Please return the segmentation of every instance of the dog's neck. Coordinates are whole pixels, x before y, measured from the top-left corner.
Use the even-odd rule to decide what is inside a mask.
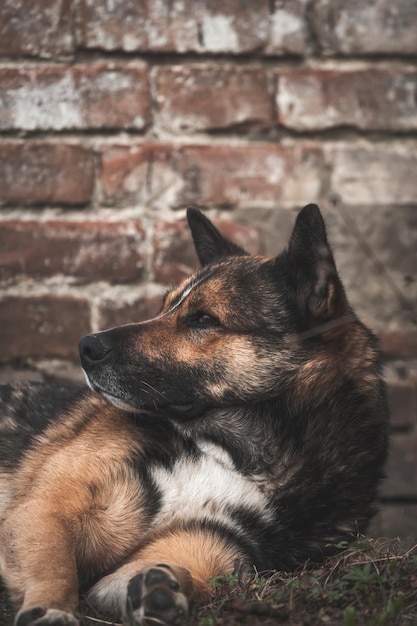
[[[265,470],[266,460],[269,455],[265,451],[265,441],[274,441],[280,420],[287,422],[291,418],[285,411],[285,405],[279,397],[270,401],[250,406],[235,406],[207,410],[204,415],[195,420],[183,421],[175,420],[176,427],[184,436],[192,438],[195,442],[208,442],[221,447],[229,453],[239,470],[245,473],[254,473]]]

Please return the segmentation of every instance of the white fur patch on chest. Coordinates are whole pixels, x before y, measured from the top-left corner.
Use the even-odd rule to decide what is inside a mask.
[[[156,466],[152,471],[152,476],[161,495],[161,507],[154,521],[155,525],[169,524],[176,521],[206,520],[215,521],[229,527],[235,527],[237,522],[233,520],[232,514],[235,509],[244,509],[257,514],[262,522],[272,522],[273,518],[272,512],[268,508],[268,497],[262,493],[257,484],[241,474],[236,470],[230,457],[221,447],[203,442],[199,447],[203,453],[197,460],[183,455],[178,459],[171,470]]]

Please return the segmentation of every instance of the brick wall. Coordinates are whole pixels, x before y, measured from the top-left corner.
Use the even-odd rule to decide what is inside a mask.
[[[210,216],[223,221],[223,229],[251,250],[273,254],[285,245],[297,208],[310,201],[318,202],[325,213],[338,264],[352,302],[366,322],[380,333],[386,355],[393,428],[393,444],[382,512],[374,528],[385,534],[417,534],[417,327],[416,322],[417,160],[417,0],[169,0],[2,0],[0,7],[0,379],[52,378],[79,381],[76,341],[87,332],[152,315],[159,305],[161,289],[188,274],[196,263],[183,218],[188,203],[206,207]]]

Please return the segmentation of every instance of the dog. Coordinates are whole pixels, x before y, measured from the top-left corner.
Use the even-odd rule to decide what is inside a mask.
[[[274,258],[250,255],[223,236],[201,211],[188,209],[188,220],[201,269],[165,296],[161,312],[153,319],[92,334],[80,340],[79,351],[89,389],[65,389],[42,383],[3,388],[0,412],[0,572],[16,610],[16,626],[74,625],[80,587],[90,586],[88,601],[102,612],[140,625],[151,619],[173,625],[187,617],[191,601],[206,601],[213,592],[210,580],[215,576],[294,568],[307,559],[320,561],[338,542],[364,532],[374,511],[378,485],[383,475],[387,449],[387,409],[377,340],[351,310],[336,268],[319,207],[310,204],[299,212],[287,249]]]

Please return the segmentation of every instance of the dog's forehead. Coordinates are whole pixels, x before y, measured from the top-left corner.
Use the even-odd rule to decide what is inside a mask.
[[[200,285],[207,280],[213,275],[214,271],[213,269],[207,269],[202,271],[201,271],[187,279],[176,288],[175,288],[169,293],[168,312],[172,312],[181,305],[192,292]]]
[[[180,285],[169,293],[167,303],[168,307],[166,312],[171,312],[180,307],[183,302],[194,295],[200,292],[201,288],[207,288],[213,295],[218,294],[224,290],[229,290],[232,284],[235,294],[240,284],[242,290],[246,291],[248,287],[248,281],[252,282],[257,279],[254,271],[272,260],[266,257],[232,257],[221,261],[217,264],[208,266],[203,268],[186,280]]]

